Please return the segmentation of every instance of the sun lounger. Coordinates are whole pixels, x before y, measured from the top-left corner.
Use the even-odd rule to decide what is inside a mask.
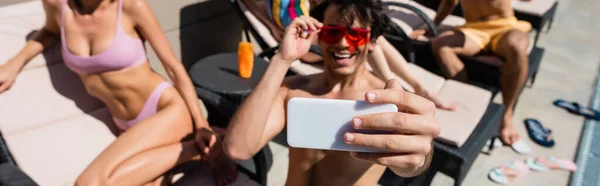
[[[250,32],[263,51],[270,53],[274,52],[278,47],[278,43],[271,34],[268,28],[255,16],[248,9],[244,3],[240,0],[231,0],[234,8],[239,15],[242,20],[244,24],[247,37],[247,40],[250,41],[250,37],[249,37],[247,32]],[[290,66],[290,70],[297,74],[302,75],[306,75],[315,74],[323,71],[322,69],[322,65],[315,65],[304,63],[296,59]],[[270,57],[270,55],[261,55],[261,57]]]
[[[116,139],[116,129],[107,108],[98,100],[90,96],[86,91],[78,76],[70,71],[62,62],[60,51],[60,45],[57,44],[32,60],[21,72],[12,88],[0,95],[0,171],[0,185],[30,184],[49,185],[73,185],[77,177],[100,152]],[[45,18],[41,1],[31,1],[24,3],[8,6],[0,7],[0,39],[4,42],[0,46],[0,64],[5,62],[19,51],[26,43],[26,36],[42,26]],[[249,174],[250,178],[256,180],[256,176]],[[260,165],[264,164],[262,159]]]
[[[424,25],[430,28],[434,27],[431,20],[435,15],[436,12],[413,1],[405,0],[384,0],[390,10],[389,14],[402,31],[396,33],[404,32],[406,36],[386,37],[397,47],[407,47],[407,42],[409,48],[399,49],[407,52],[408,54],[417,56],[414,63],[430,71],[440,74],[439,70],[431,49],[429,38],[419,38],[416,40],[402,40],[397,38],[405,38],[415,29],[420,28]],[[441,149],[440,154],[434,155],[434,163],[439,170],[455,179],[455,185],[460,185],[469,168],[474,160],[477,156],[487,140],[498,135],[500,116],[503,110],[495,104],[490,104],[486,112],[480,122],[489,120],[488,129],[484,129],[477,126],[463,145],[457,148],[446,141],[440,143],[436,143],[436,150]],[[503,63],[502,59],[492,55],[487,54],[483,54],[472,57],[461,57],[465,65],[471,83],[489,90],[496,95],[499,91],[499,84],[500,70]],[[528,76],[533,84],[544,50],[543,48],[533,47],[533,42],[530,42],[529,53],[529,72]],[[462,18],[450,15],[442,24],[448,26],[441,26],[441,31],[451,26],[458,26]],[[403,20],[409,20],[410,24],[403,23]],[[420,11],[413,11],[417,9]]]
[[[533,41],[533,46],[537,46],[537,41],[544,26],[548,25],[548,30],[550,30],[558,5],[558,0],[512,0],[512,6],[515,12],[515,15],[518,19],[527,21],[532,24],[532,28],[537,31],[535,37]],[[429,9],[436,10],[441,1],[442,0],[417,0],[415,1],[422,4]],[[460,5],[458,5],[453,13],[454,15],[458,16],[462,16],[462,11]]]
[[[202,88],[196,87],[195,89],[198,97],[202,100],[209,114],[207,119],[210,124],[217,127],[226,128],[238,105],[229,101],[227,98]],[[267,145],[256,154],[254,155],[251,161],[240,162],[238,166],[238,170],[248,175],[253,180],[263,186],[267,186],[267,174],[272,164],[273,158],[269,147]]]
[[[541,32],[546,24],[548,25],[548,30],[550,30],[553,22],[554,18],[558,5],[558,0],[539,0],[523,1],[513,0],[513,7],[517,18],[530,22],[535,30],[537,30],[533,45],[536,46]]]
[[[384,0],[389,10],[388,14],[394,23],[396,23],[406,35],[399,37],[387,37],[389,41],[402,51],[404,55],[413,56],[417,56],[414,62],[428,70],[440,75],[440,73],[438,65],[431,50],[430,38],[421,37],[416,40],[409,41],[396,39],[399,38],[408,37],[414,30],[425,26],[430,28],[434,27],[432,20],[435,15],[435,11],[412,0]],[[495,93],[499,91],[499,73],[500,68],[503,64],[503,59],[491,54],[486,53],[482,53],[472,57],[461,56],[461,60],[465,63],[466,68],[470,81]],[[533,84],[545,49],[534,46],[533,38],[530,38],[530,44],[528,48],[529,58],[529,70],[528,79],[531,80],[531,86]],[[434,33],[433,37],[445,30],[465,23],[464,19],[450,14],[447,19],[443,21],[438,33]],[[404,7],[410,7],[420,11],[413,11]],[[410,24],[404,23],[406,19]],[[407,42],[412,43],[407,45]]]

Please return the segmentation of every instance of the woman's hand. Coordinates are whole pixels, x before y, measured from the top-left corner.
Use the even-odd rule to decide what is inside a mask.
[[[201,151],[200,153],[202,156],[202,161],[206,162],[212,170],[216,184],[218,186],[226,185],[232,183],[237,179],[237,175],[236,164],[230,159],[227,156],[223,151],[223,146],[222,141],[225,130],[219,128],[213,127],[211,131],[204,129],[197,131],[196,137],[196,141],[198,144]]]
[[[410,38],[414,40],[418,39],[418,37],[423,36],[427,37],[431,37],[432,36],[432,32],[430,28],[426,25],[424,25],[419,28],[414,30],[409,36]]]
[[[19,71],[19,70],[15,65],[11,65],[11,61],[8,61],[7,63],[0,65],[0,93],[2,93],[10,88],[13,84]]]
[[[317,36],[321,29],[323,24],[311,17],[303,16],[296,18],[287,28],[284,34],[283,39],[280,45],[279,52],[282,58],[287,61],[291,62],[307,54],[312,43],[313,38]]]

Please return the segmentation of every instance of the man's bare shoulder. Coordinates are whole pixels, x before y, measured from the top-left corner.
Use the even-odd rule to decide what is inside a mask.
[[[375,89],[381,89],[385,88],[385,84],[387,83],[378,78],[372,78],[369,83],[370,87],[368,88]]]
[[[318,86],[319,82],[323,82],[322,78],[322,74],[315,74],[311,75],[298,75],[286,77],[281,87],[287,90],[286,100],[292,97],[313,97],[313,93],[316,87]]]
[[[283,87],[286,87],[292,90],[305,88],[313,82],[317,81],[318,79],[316,78],[320,77],[320,74],[316,74],[312,75],[297,75],[286,77],[283,82]]]

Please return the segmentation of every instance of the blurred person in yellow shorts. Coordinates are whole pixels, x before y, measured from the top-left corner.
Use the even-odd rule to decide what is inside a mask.
[[[479,49],[484,50],[488,52],[497,50],[497,45],[500,40],[504,34],[511,30],[518,30],[526,33],[531,30],[531,24],[527,22],[518,20],[514,17],[501,18],[493,20],[486,21],[472,22],[468,22],[464,25],[456,28],[461,32],[469,39],[479,46]]]
[[[491,53],[504,59],[500,80],[502,94],[505,107],[500,130],[500,137],[505,144],[510,145],[520,142],[520,136],[513,124],[513,108],[527,77],[528,67],[528,55],[527,50],[529,43],[527,33],[532,28],[529,23],[517,20],[514,15],[511,0],[461,0],[460,4],[466,24],[441,34],[432,41],[432,48],[442,72],[446,78],[450,78],[465,82],[467,81],[467,75],[464,65],[458,56],[473,56],[481,52]],[[460,0],[442,0],[433,23],[439,25],[449,15],[458,4]],[[427,33],[427,31],[421,29],[413,31],[416,36]]]

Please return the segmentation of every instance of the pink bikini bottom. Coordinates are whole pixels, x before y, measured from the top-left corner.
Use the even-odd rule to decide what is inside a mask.
[[[172,86],[169,82],[165,81],[165,82],[160,83],[154,90],[146,101],[144,105],[136,118],[132,120],[123,120],[116,118],[113,115],[113,120],[117,126],[119,128],[124,131],[132,127],[136,124],[142,120],[147,118],[155,114],[156,114],[159,100],[161,96],[165,89]]]

